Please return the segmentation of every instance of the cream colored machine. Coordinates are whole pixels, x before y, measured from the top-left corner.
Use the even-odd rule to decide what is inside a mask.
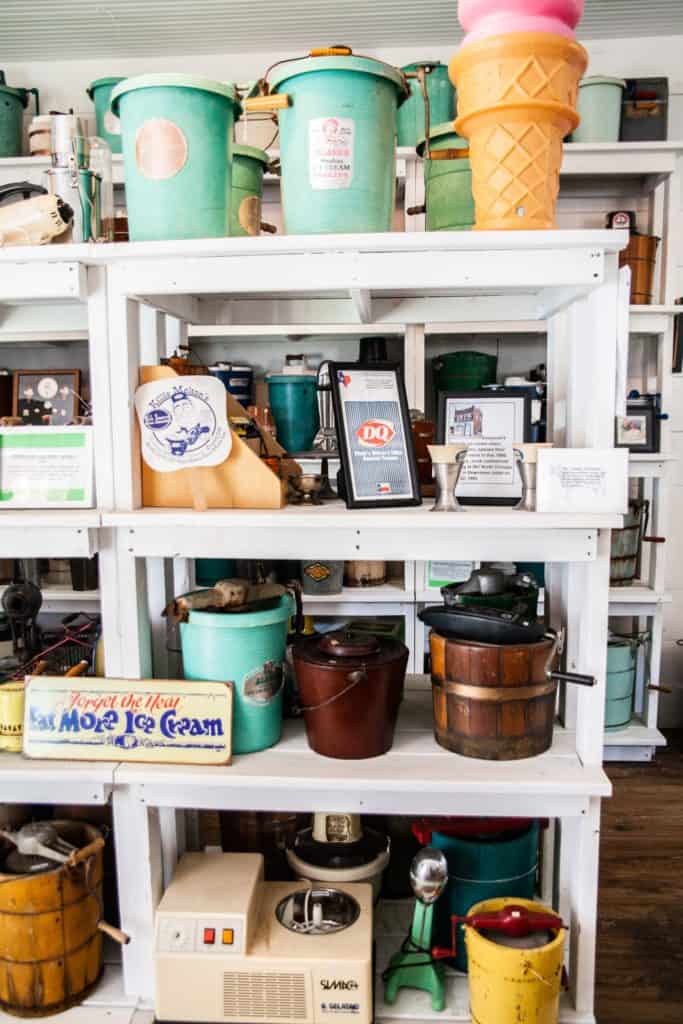
[[[263,858],[257,854],[191,854],[184,855],[157,911],[155,949],[156,1019],[165,1022],[318,1024],[370,1024],[373,1016],[372,943],[372,892],[369,884],[349,884],[335,889],[296,883],[266,883],[263,879]]]

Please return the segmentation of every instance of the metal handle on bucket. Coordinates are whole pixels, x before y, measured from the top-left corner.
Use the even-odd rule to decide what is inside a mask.
[[[322,709],[331,705],[356,688],[368,678],[365,665],[362,665],[360,669],[353,670],[346,676],[350,683],[340,691],[331,697],[315,705],[304,706],[299,709],[303,712],[312,712]]]
[[[579,673],[557,671],[553,671],[551,667],[556,656],[562,654],[564,647],[564,640],[565,638],[564,629],[561,629],[556,632],[549,630],[545,635],[547,639],[553,639],[554,642],[545,664],[545,674],[547,679],[559,683],[569,683],[591,687],[596,685],[596,678],[590,675]]]

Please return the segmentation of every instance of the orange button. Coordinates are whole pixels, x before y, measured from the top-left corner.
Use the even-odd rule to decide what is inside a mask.
[[[222,945],[233,945],[234,941],[234,930],[226,928],[222,932]]]
[[[211,945],[215,943],[215,939],[216,935],[215,929],[211,928],[205,928],[203,934],[203,942],[207,945]]]

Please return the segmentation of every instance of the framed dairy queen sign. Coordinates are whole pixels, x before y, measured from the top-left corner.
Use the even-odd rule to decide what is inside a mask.
[[[330,378],[340,454],[344,497],[349,508],[419,505],[421,501],[417,468],[404,383],[399,364],[378,362],[370,364],[352,363],[330,363]]]
[[[232,683],[173,680],[130,680],[78,677],[29,676],[26,680],[24,709],[23,752],[27,757],[66,760],[104,760],[213,765],[228,765],[231,759],[232,707]]]

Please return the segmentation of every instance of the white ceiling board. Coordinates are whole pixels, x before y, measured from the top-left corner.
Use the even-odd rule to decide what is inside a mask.
[[[343,42],[357,49],[384,50],[391,47],[414,46],[423,54],[425,46],[443,46],[446,39],[456,44],[460,37],[456,0],[229,0],[71,0],[55,7],[54,0],[1,0],[0,63],[107,57],[127,58],[144,55],[256,52],[301,52],[311,46]],[[683,0],[586,0],[586,9],[579,33],[581,39],[683,35]]]

